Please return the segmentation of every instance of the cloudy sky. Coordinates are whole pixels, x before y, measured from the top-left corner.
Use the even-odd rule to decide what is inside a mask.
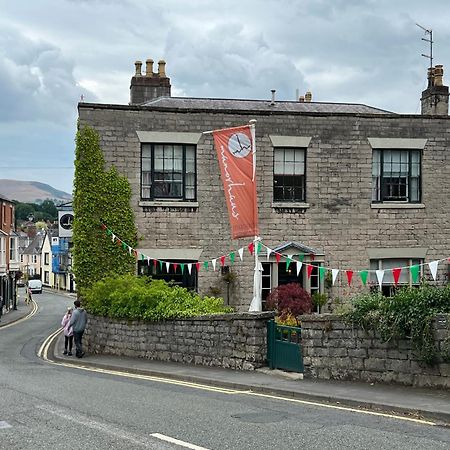
[[[87,102],[128,104],[129,98],[129,83],[134,71],[134,60],[167,60],[166,72],[172,82],[172,96],[270,99],[270,89],[276,89],[278,100],[294,100],[297,88],[301,94],[311,89],[314,101],[362,103],[399,113],[420,113],[420,95],[426,84],[426,71],[429,61],[420,54],[429,52],[429,44],[423,41],[424,33],[415,22],[433,30],[435,63],[450,69],[450,5],[447,0],[435,0],[431,3],[422,0],[194,0],[0,0],[0,178],[40,181],[67,192],[72,192],[75,126],[77,115],[77,104],[82,94]]]

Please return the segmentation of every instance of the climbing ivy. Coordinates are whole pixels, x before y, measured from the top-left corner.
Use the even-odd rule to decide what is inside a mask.
[[[79,292],[83,295],[83,290],[92,286],[95,282],[108,276],[127,274],[135,272],[135,258],[112,241],[101,228],[102,222],[115,231],[117,235],[133,248],[136,246],[136,232],[133,213],[130,206],[131,190],[127,179],[117,173],[115,166],[105,172],[105,161],[100,147],[98,133],[92,128],[87,126],[78,129],[76,139],[74,194],[73,203],[74,213],[73,236],[73,269]]]

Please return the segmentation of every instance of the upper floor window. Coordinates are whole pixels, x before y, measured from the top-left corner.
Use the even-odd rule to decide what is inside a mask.
[[[17,242],[17,238],[13,237],[10,237],[10,261],[18,261],[18,253]]]
[[[194,201],[196,198],[196,149],[195,145],[174,144],[142,144],[141,163],[141,198],[148,200],[156,200],[161,199]]]
[[[421,154],[420,150],[415,150],[373,149],[372,174],[372,202],[387,202],[391,201],[417,203],[421,201]]]
[[[50,253],[46,252],[44,254],[44,264],[47,265],[49,264],[49,254]]]
[[[0,236],[0,265],[5,265],[6,263],[6,245],[5,238]]]
[[[274,149],[274,201],[287,202],[304,202],[306,198],[305,168],[306,152],[306,148],[286,148],[280,147]]]

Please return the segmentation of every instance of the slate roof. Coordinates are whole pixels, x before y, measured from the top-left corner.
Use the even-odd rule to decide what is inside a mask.
[[[185,110],[205,110],[218,111],[222,110],[231,111],[250,111],[273,112],[298,113],[334,113],[387,114],[394,114],[391,112],[361,104],[339,103],[313,102],[277,101],[272,105],[270,100],[221,99],[217,98],[200,98],[178,97],[161,97],[141,104],[140,106]]]
[[[310,247],[307,246],[303,244],[292,241],[291,241],[284,243],[277,246],[277,247],[273,248],[273,250],[279,253],[283,253],[288,249],[294,249],[300,252],[300,253],[309,254],[320,255],[324,255],[323,252],[317,249]]]

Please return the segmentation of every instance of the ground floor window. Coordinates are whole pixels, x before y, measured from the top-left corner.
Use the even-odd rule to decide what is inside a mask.
[[[394,294],[396,289],[406,286],[419,286],[423,272],[422,259],[399,258],[395,259],[370,259],[370,281],[373,291],[379,290],[386,296],[390,297]],[[396,268],[402,268],[397,285],[395,285],[392,269]],[[380,287],[375,270],[384,270],[381,288]],[[418,266],[419,275],[415,281],[411,270],[411,266]]]
[[[44,271],[44,283],[48,285],[49,283],[49,271]]]
[[[159,263],[155,265],[153,264],[153,260],[150,260],[150,265],[147,260],[143,261],[138,261],[138,274],[142,276],[148,276],[154,279],[162,279],[168,282],[172,282],[177,285],[193,290],[197,291],[198,287],[198,279],[197,270],[195,264],[198,261],[188,260],[165,260],[161,267]],[[171,262],[168,272],[167,270],[165,262]],[[192,264],[190,275],[187,266],[187,264]],[[183,272],[181,264],[185,264]]]

